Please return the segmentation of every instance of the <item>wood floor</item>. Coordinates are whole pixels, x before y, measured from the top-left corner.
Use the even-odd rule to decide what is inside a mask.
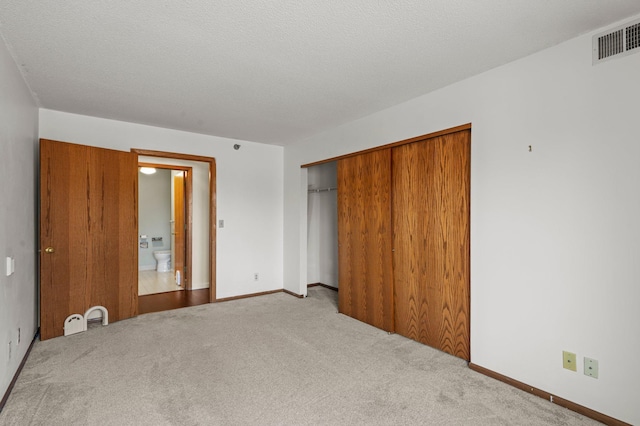
[[[138,306],[139,314],[149,313],[205,304],[209,302],[209,289],[200,289],[198,290],[188,290],[167,292],[141,296],[138,297]]]
[[[159,293],[184,290],[184,288],[176,284],[174,273],[173,271],[163,272],[158,272],[153,270],[138,271],[138,294],[139,296]]]

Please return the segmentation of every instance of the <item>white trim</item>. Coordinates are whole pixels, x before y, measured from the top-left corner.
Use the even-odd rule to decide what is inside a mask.
[[[156,265],[139,265],[139,271],[156,270]]]

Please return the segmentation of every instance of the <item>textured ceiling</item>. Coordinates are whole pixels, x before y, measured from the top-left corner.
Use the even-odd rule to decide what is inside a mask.
[[[639,0],[475,0],[400,0],[396,1],[340,0],[244,0],[222,1],[200,0],[0,0],[0,31],[42,108],[50,109],[273,144],[286,145],[503,64],[610,23],[640,13]]]

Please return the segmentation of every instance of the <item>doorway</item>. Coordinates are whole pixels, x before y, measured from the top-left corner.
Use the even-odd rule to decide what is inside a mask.
[[[337,162],[333,161],[313,166],[308,168],[307,186],[307,286],[322,286],[337,290],[338,286],[338,236],[337,181]]]
[[[167,276],[174,286],[172,290],[153,294],[140,295],[137,300],[140,314],[208,303],[216,301],[215,282],[215,251],[216,227],[215,158],[175,153],[132,149],[138,156],[138,164],[156,167],[157,171],[166,170],[171,174],[169,187],[173,188],[173,198],[177,200],[184,199],[182,208],[175,202],[165,215],[165,232],[169,233],[168,243],[163,246],[170,254],[170,272]],[[152,236],[144,230],[141,217],[138,232],[139,244],[143,243],[142,237],[146,235],[148,244],[147,255],[151,257],[154,250]],[[143,195],[140,190],[139,202],[143,202]],[[182,198],[179,193],[181,189],[185,190]],[[138,271],[141,276],[146,271]],[[153,265],[158,266],[155,259]]]
[[[138,187],[138,241],[138,296],[191,289],[191,282],[189,274],[191,270],[192,202],[192,167],[170,164],[139,162]]]

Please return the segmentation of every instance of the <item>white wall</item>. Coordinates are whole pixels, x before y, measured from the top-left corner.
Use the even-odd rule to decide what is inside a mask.
[[[7,49],[4,41],[0,38],[0,183],[0,259],[0,400],[5,393],[37,330],[36,230],[37,170],[38,111],[37,106]],[[5,260],[7,256],[15,258],[15,273],[7,278],[5,272]],[[21,338],[18,344],[18,328],[21,328]],[[11,357],[9,357],[9,342],[11,342]]]
[[[307,283],[320,283],[338,288],[338,256],[337,233],[337,191],[308,192],[307,202]],[[308,172],[307,184],[309,189],[320,189],[337,188],[337,162],[331,162],[309,167]]]
[[[278,289],[282,289],[283,181],[283,151],[281,147],[191,133],[155,127],[40,109],[40,136],[44,138],[126,151],[135,148],[208,156],[216,158],[217,176],[217,219],[225,220],[225,227],[217,230],[217,297],[222,298]],[[260,281],[253,281],[254,272],[259,272]],[[239,143],[242,147],[234,151],[233,145]]]
[[[148,175],[138,172],[138,230],[140,235],[146,235],[147,248],[138,247],[138,270],[151,270],[156,268],[156,261],[153,255],[154,250],[171,250],[171,220],[173,208],[172,197],[172,175],[171,170],[158,168],[154,174]],[[152,242],[153,237],[160,237],[163,241]]]
[[[306,261],[305,245],[300,245],[300,224],[307,216],[301,214],[300,165],[472,122],[471,210],[471,359],[474,363],[632,424],[640,424],[640,371],[633,362],[640,350],[640,138],[638,129],[640,89],[640,54],[635,54],[595,66],[591,65],[591,33],[528,57],[343,126],[285,149],[285,289],[303,292],[303,283],[295,278]],[[599,360],[600,379],[562,369],[561,350],[576,352],[580,371],[584,355]]]

